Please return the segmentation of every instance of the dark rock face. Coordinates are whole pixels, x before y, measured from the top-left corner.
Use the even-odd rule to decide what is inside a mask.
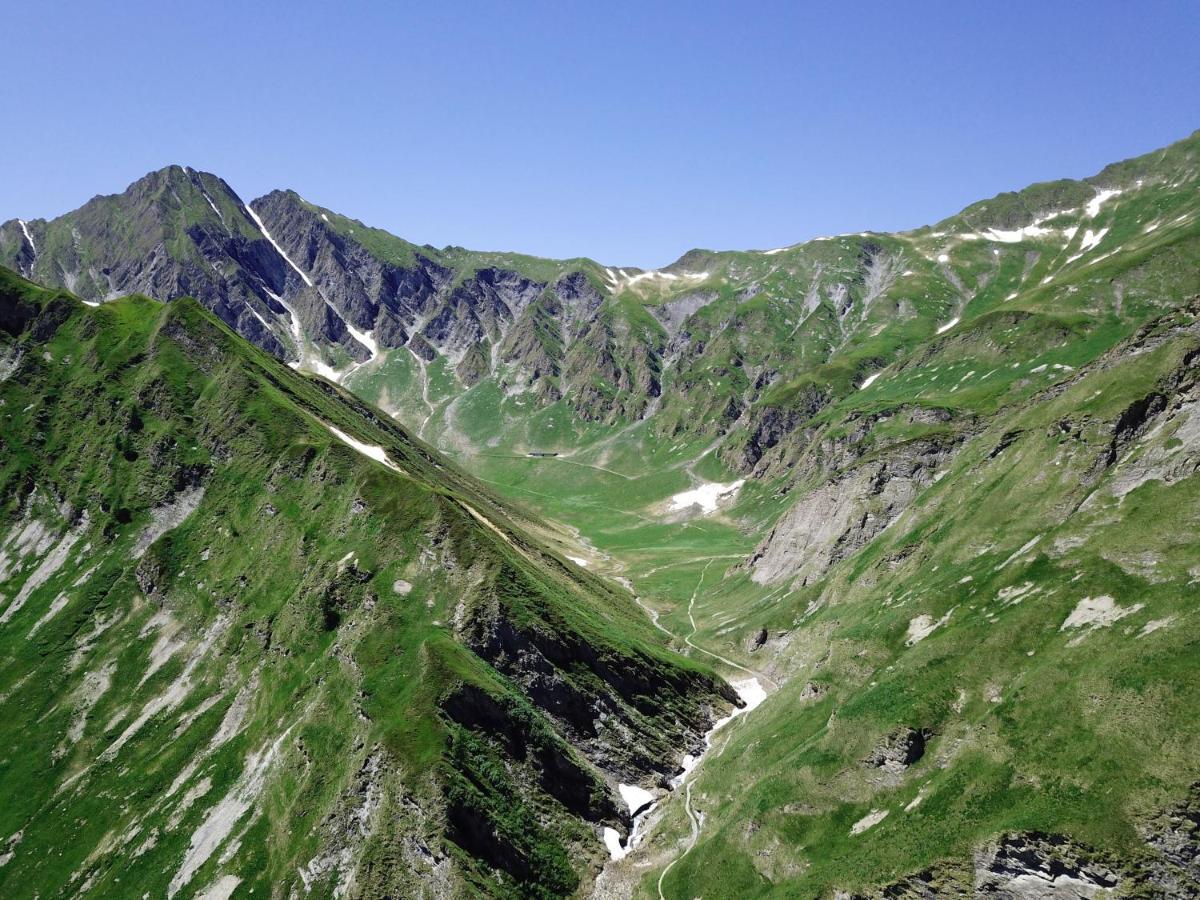
[[[698,675],[681,675],[668,671],[648,657],[621,658],[563,631],[519,622],[501,605],[488,604],[478,607],[464,626],[463,640],[471,649],[519,686],[532,703],[560,726],[563,734],[599,768],[634,784],[651,771],[665,778],[675,774],[681,747],[696,746],[718,711],[688,699],[695,695],[695,678],[713,695],[733,705],[739,701],[730,687]]]
[[[797,697],[801,701],[805,701],[818,699],[826,693],[828,689],[824,684],[808,681]]]
[[[531,763],[537,771],[542,788],[572,812],[595,822],[618,823],[620,816],[615,800],[602,789],[602,784],[571,751],[568,745],[537,729],[534,722],[514,707],[472,685],[465,685],[443,702],[442,708],[452,720],[464,726],[494,736],[504,743],[506,752],[514,758]]]
[[[16,219],[0,227],[0,260],[50,285],[62,286],[93,302],[136,291],[163,300],[193,295],[238,333],[272,354],[291,362],[316,355],[334,368],[371,359],[371,343],[384,350],[405,346],[426,363],[444,355],[466,388],[495,375],[507,390],[530,390],[542,404],[566,397],[583,420],[601,422],[645,416],[661,395],[663,333],[645,333],[604,311],[605,296],[581,269],[543,282],[499,265],[471,266],[471,257],[458,250],[446,256],[319,210],[291,191],[275,191],[246,204],[218,177],[175,166],[148,175],[119,195],[100,198],[52,222],[25,223],[44,250],[37,256]],[[715,296],[695,295],[668,307],[668,331]],[[727,410],[727,421],[741,414],[740,406]]]
[[[925,731],[906,727],[897,730],[886,736],[876,747],[865,761],[866,765],[896,773],[901,772],[922,758],[925,752],[928,735]]]
[[[275,250],[246,212],[242,201],[223,180],[209,174],[174,166],[147,175],[118,195],[96,198],[76,211],[49,222],[30,223],[40,238],[41,250],[25,271],[44,284],[65,288],[94,303],[129,293],[139,293],[165,300],[192,295],[239,332],[273,354],[295,358],[288,334],[288,313],[277,298],[296,291],[304,283]]]
[[[857,897],[935,900],[942,898],[993,897],[1005,900],[1089,900],[1114,896],[1147,897],[1178,900],[1200,896],[1200,784],[1194,785],[1185,800],[1144,824],[1141,831],[1146,853],[1130,862],[1117,863],[1062,836],[1035,832],[1006,834],[976,850],[969,864],[944,863]]]
[[[1148,864],[1148,880],[1168,899],[1200,896],[1200,782],[1192,787],[1187,799],[1147,824],[1142,836],[1157,858]]]
[[[1063,838],[1037,833],[1004,836],[994,845],[976,853],[975,895],[985,897],[1032,898],[1052,900],[1096,897],[1119,884],[1120,877],[1118,873]]]
[[[750,652],[756,652],[764,646],[768,638],[768,634],[767,629],[763,628],[750,637],[747,641],[747,650]]]

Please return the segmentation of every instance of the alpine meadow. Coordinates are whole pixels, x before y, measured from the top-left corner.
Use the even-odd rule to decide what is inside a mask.
[[[0,896],[7,898],[575,898],[661,900],[772,898],[1171,898],[1200,894],[1200,132],[1079,179],[1045,181],[978,201],[929,226],[842,234],[764,250],[691,250],[661,269],[415,243],[282,187],[250,200],[220,175],[173,163],[60,216],[0,223]]]

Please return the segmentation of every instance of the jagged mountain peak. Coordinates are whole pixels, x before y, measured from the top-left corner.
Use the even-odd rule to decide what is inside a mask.
[[[67,272],[98,303],[119,283],[195,303],[120,299],[93,309],[12,278],[14,302],[0,305],[0,412],[5,419],[0,492],[10,527],[0,547],[0,688],[42,720],[16,734],[3,765],[27,766],[35,806],[68,766],[118,742],[110,797],[131,796],[121,765],[142,772],[137,733],[170,734],[140,794],[168,797],[132,824],[57,801],[87,838],[50,887],[119,875],[159,889],[165,872],[196,890],[245,877],[241,845],[293,892],[331,890],[343,866],[366,878],[363,895],[587,893],[585,868],[609,849],[599,896],[857,896],[1063,893],[1196,896],[1195,781],[1197,509],[1200,496],[1200,197],[1195,137],[1081,179],[1046,182],[976,203],[933,227],[831,236],[763,252],[694,250],[660,271],[416,245],[280,190],[228,212],[207,177],[168,173],[124,206],[99,204],[55,222],[0,227],[0,253],[48,282]],[[123,577],[114,644],[75,640],[77,623],[111,610],[74,578],[84,543],[140,553]],[[283,686],[235,750],[177,775],[191,733],[204,745],[265,681]],[[210,834],[209,816],[286,772],[261,814],[197,867],[188,835]],[[0,858],[0,879],[42,878],[47,837],[18,802]],[[210,635],[217,662],[192,670],[216,705],[141,720]],[[721,664],[753,711],[707,741],[694,725],[726,708],[728,690],[707,691],[694,659]],[[340,382],[304,377],[238,339],[221,320],[289,364]],[[132,208],[149,223],[134,241],[118,238]],[[72,570],[41,579],[43,560],[63,556]],[[489,487],[474,483],[424,443],[442,448]],[[632,587],[649,620],[608,585]],[[188,213],[200,187],[216,208]],[[678,653],[645,642],[652,626]],[[506,511],[493,489],[529,512]]]

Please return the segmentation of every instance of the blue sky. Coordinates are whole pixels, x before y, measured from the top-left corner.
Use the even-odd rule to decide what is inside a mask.
[[[899,229],[935,221],[978,199],[1037,180],[1092,174],[1105,164],[1180,139],[1200,126],[1200,10],[1194,2],[876,3],[493,3],[168,2],[68,3],[9,3],[0,14],[7,35],[3,80],[9,129],[0,149],[0,218],[55,216],[171,162],[220,173],[247,200],[278,186],[417,242],[565,256],[588,255],[610,264],[660,266],[691,248],[769,248],[832,232]]]

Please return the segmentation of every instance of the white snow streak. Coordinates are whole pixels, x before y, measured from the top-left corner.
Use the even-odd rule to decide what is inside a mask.
[[[389,468],[402,474],[402,470],[389,458],[386,452],[382,447],[375,445],[369,445],[354,438],[331,425],[326,424],[327,429],[344,443],[365,456],[383,464]]]
[[[372,355],[368,362],[372,361],[378,357],[380,351],[372,331],[364,332],[359,330],[352,325],[347,320],[345,323],[348,330],[354,338],[357,341],[368,349]]]
[[[256,212],[252,208],[248,202],[245,207],[248,213],[264,236],[280,255],[301,277],[308,286],[313,286],[313,282],[305,272],[298,267],[271,235]]]
[[[300,268],[283,249],[273,237],[251,205],[247,202],[245,209],[268,241],[293,270],[301,276],[307,286],[315,288],[328,308],[342,320],[353,337],[372,353],[372,360],[378,356],[379,350],[371,332],[362,332],[358,330],[347,321],[340,311],[333,306],[305,271]],[[335,370],[318,359],[313,359],[312,364],[314,372],[339,383],[342,376]],[[302,346],[297,317],[294,310],[277,295],[270,294],[287,309],[293,320],[292,331],[299,353]]]
[[[871,385],[883,372],[876,372],[866,378],[859,387],[860,390],[865,389]]]
[[[24,220],[18,219],[18,222],[21,229],[36,258],[37,250],[36,245],[30,233]]]
[[[937,334],[941,334],[949,330],[959,323],[960,319],[961,318],[956,316],[948,322],[937,328]]]

